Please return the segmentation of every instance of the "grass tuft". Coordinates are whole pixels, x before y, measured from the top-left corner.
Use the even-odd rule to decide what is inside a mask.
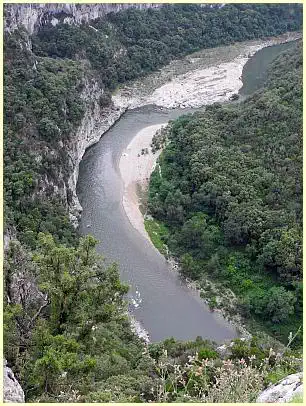
[[[167,257],[168,253],[168,249],[166,243],[169,233],[168,228],[161,222],[154,219],[145,219],[144,222],[145,228],[154,246],[158,249],[161,254]]]

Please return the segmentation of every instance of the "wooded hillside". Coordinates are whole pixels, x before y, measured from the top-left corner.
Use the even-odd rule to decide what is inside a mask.
[[[169,142],[160,158],[161,176],[158,168],[151,178],[149,207],[154,216],[169,226],[169,234],[165,239],[171,250],[180,257],[184,275],[204,281],[207,276],[220,280],[239,295],[241,311],[247,316],[264,321],[266,326],[278,336],[290,329],[296,324],[301,323],[302,313],[302,107],[302,47],[300,42],[293,49],[280,55],[271,66],[265,87],[241,104],[222,106],[217,104],[207,107],[205,112],[182,117],[173,122],[168,133]]]

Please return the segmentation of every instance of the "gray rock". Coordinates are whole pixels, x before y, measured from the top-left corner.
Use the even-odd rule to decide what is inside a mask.
[[[19,383],[15,377],[13,371],[8,367],[6,366],[7,362],[5,359],[4,370],[4,383],[3,381],[4,388],[3,399],[4,397],[4,402],[15,403],[25,403],[25,400],[24,393]]]
[[[303,375],[301,371],[300,373],[290,375],[276,384],[268,388],[261,393],[257,399],[255,403],[285,403],[290,401],[294,397],[299,394],[303,394],[303,390],[302,377]]]
[[[227,345],[225,344],[224,344],[220,346],[216,349],[218,353],[219,353],[221,357],[224,357],[229,354],[229,349]]]
[[[139,9],[150,8],[156,8],[162,6],[159,4],[148,3],[144,4],[139,3],[117,4],[80,4],[58,3],[54,3],[52,4],[6,4],[5,8],[4,27],[5,31],[11,32],[21,26],[23,26],[27,30],[29,34],[33,34],[38,28],[49,22],[54,26],[61,21],[70,24],[80,24],[83,22],[88,22],[104,16],[111,12],[117,12],[129,8],[135,8]]]

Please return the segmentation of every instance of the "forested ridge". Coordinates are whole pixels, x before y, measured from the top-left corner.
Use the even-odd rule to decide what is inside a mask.
[[[71,202],[71,192],[67,186],[71,169],[68,164],[69,146],[84,115],[85,105],[80,96],[88,80],[94,79],[103,91],[100,101],[101,106],[111,106],[111,92],[120,84],[159,68],[173,59],[199,49],[302,29],[302,8],[298,5],[227,5],[220,9],[203,9],[195,5],[170,5],[157,10],[126,10],[80,26],[60,23],[56,26],[46,25],[30,38],[24,28],[5,34],[4,45],[4,199],[5,235],[7,242],[4,263],[4,354],[25,392],[27,401],[53,402],[156,401],[254,401],[259,390],[269,383],[299,369],[290,349],[271,354],[270,343],[263,343],[255,338],[249,343],[238,340],[222,357],[216,350],[217,345],[198,338],[195,342],[179,343],[172,339],[146,347],[131,331],[124,300],[127,287],[120,282],[116,265],[106,266],[95,250],[96,242],[90,235],[81,239],[68,219],[68,207]],[[229,370],[238,376],[236,396],[223,391],[231,384],[227,379]],[[291,272],[292,276],[285,286],[290,295],[296,273]],[[212,123],[219,108],[213,106],[210,113]],[[287,304],[297,306],[290,297]],[[176,124],[178,130],[185,118]],[[223,234],[215,224],[217,234]],[[239,363],[240,358],[247,360],[244,364]],[[215,377],[221,378],[218,385]]]
[[[183,274],[204,283],[207,277],[215,279],[233,290],[240,297],[239,310],[247,317],[260,321],[280,338],[302,322],[302,127],[302,47],[300,41],[292,50],[282,53],[271,66],[265,87],[240,104],[223,106],[217,104],[207,107],[205,112],[182,117],[172,123],[167,135],[169,143],[158,160],[160,165],[151,177],[149,207],[154,216],[168,226],[168,234],[164,232],[164,240],[180,259]]]

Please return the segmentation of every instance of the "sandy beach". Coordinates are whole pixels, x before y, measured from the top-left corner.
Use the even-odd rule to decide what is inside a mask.
[[[148,126],[137,133],[121,156],[119,164],[119,168],[124,185],[123,202],[122,200],[123,206],[129,220],[135,229],[139,231],[143,236],[149,239],[149,237],[145,229],[143,216],[140,210],[140,201],[139,192],[147,189],[150,176],[155,167],[156,161],[161,151],[158,151],[154,154],[152,153],[150,145],[154,134],[161,128],[167,125],[167,123],[157,124],[159,125]]]

